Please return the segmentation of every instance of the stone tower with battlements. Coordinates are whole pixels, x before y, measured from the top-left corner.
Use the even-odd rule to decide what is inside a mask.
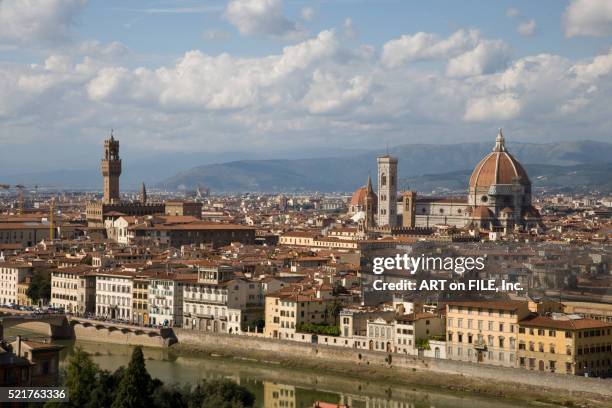
[[[121,160],[119,156],[119,141],[114,139],[113,132],[111,132],[110,138],[104,141],[104,156],[102,160],[101,167],[103,177],[104,191],[103,203],[108,204],[116,203],[120,202],[119,180],[121,173]]]

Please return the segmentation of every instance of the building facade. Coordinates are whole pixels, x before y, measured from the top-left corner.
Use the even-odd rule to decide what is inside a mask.
[[[466,301],[448,303],[446,307],[446,329],[447,343],[446,358],[452,360],[476,362],[515,368],[519,329],[519,322],[530,314],[527,302],[517,301]]]
[[[18,297],[19,293],[18,288],[19,284],[25,281],[26,277],[32,274],[32,269],[31,265],[24,263],[4,262],[0,262],[0,303],[4,305],[14,304],[18,304]]]
[[[520,322],[518,338],[518,366],[525,369],[569,374],[573,375],[612,376],[612,324],[592,319],[588,319],[575,315],[566,315],[558,313],[553,313],[548,316],[534,315]]]

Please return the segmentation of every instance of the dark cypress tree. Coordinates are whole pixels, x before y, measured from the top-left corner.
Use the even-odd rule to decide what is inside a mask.
[[[70,358],[65,373],[64,386],[68,387],[69,401],[65,403],[53,402],[46,403],[44,407],[83,407],[90,401],[93,390],[98,386],[98,378],[99,370],[97,366],[91,359],[88,354],[78,347]]]
[[[117,393],[111,408],[148,408],[152,406],[153,382],[149,374],[146,369],[143,353],[141,347],[136,347],[133,352],[130,363],[124,373],[118,388]]]

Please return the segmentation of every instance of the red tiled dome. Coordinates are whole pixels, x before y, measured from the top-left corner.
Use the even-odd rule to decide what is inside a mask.
[[[510,154],[506,150],[504,143],[504,139],[500,129],[494,150],[477,164],[470,178],[469,185],[470,189],[477,187],[480,188],[487,188],[492,185],[501,184],[513,184],[516,179],[519,183],[525,185],[530,183],[529,179],[526,172],[520,163]]]
[[[353,194],[350,203],[351,206],[363,205],[365,201],[366,193],[366,187],[359,187]]]

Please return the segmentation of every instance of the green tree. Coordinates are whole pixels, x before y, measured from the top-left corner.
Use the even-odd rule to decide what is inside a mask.
[[[50,299],[51,292],[50,275],[51,274],[38,271],[33,274],[28,288],[26,294],[31,300],[32,298],[33,303],[37,303],[41,299],[47,300]]]
[[[141,347],[136,347],[133,352],[130,363],[124,373],[118,388],[116,396],[111,408],[148,408],[152,406],[153,382],[146,368],[143,353]]]
[[[330,316],[334,319],[334,324],[338,324],[338,318],[340,313],[342,309],[342,303],[339,299],[335,298],[332,302],[328,303],[326,308],[325,311],[326,319],[329,315]]]
[[[109,371],[101,370],[98,374],[98,380],[96,388],[93,390],[89,401],[84,408],[106,408],[111,406],[116,396],[117,389],[125,371],[125,367],[119,367],[112,375]]]
[[[97,365],[91,360],[88,354],[79,347],[70,358],[65,371],[64,386],[67,387],[70,400],[66,403],[50,402],[45,405],[45,407],[53,408],[54,407],[70,407],[79,408],[85,406],[91,399],[92,392],[97,386],[97,379],[99,372]]]

